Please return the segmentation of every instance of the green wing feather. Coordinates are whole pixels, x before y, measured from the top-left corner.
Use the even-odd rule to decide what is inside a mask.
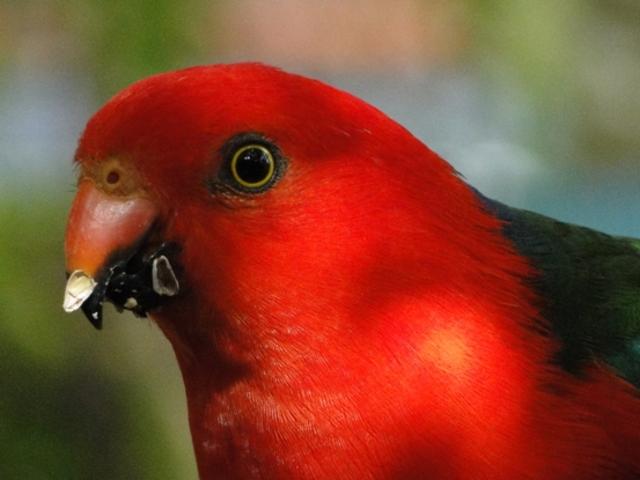
[[[567,370],[577,375],[583,372],[585,366],[594,361],[605,361],[621,376],[640,389],[640,240],[612,236],[587,228],[561,222],[532,212],[516,209],[482,197],[487,209],[504,222],[503,231],[513,242],[520,254],[527,257],[540,274],[532,281],[542,300],[541,310],[554,332],[562,340],[562,348],[554,360]]]

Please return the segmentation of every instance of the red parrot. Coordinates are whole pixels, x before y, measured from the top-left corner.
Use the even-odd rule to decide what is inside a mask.
[[[465,183],[445,161],[383,113],[351,95],[316,81],[255,63],[197,67],[149,77],[121,91],[94,115],[83,132],[75,158],[79,168],[78,192],[72,206],[65,241],[68,278],[64,307],[68,312],[80,308],[99,329],[103,301],[153,319],[171,342],[185,382],[191,432],[201,479],[529,479],[640,479],[640,242],[562,223],[490,200]]]

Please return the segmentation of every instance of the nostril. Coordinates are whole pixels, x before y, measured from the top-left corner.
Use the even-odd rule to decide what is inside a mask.
[[[120,179],[120,174],[117,170],[113,170],[108,173],[106,178],[106,182],[111,185],[114,185],[118,183]]]

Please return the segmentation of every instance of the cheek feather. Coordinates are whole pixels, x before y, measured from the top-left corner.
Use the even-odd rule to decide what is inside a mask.
[[[468,374],[473,360],[474,351],[467,337],[468,333],[461,329],[454,327],[443,327],[431,331],[426,337],[419,350],[419,355],[430,367],[438,369],[445,375],[454,381],[459,378],[464,377]]]

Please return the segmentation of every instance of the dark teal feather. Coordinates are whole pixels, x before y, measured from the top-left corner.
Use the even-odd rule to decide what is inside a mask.
[[[640,389],[640,240],[612,236],[587,228],[565,223],[531,212],[513,208],[480,196],[487,209],[504,223],[503,232],[513,242],[519,254],[526,256],[540,274],[531,280],[541,299],[541,312],[549,322],[553,332],[561,341],[562,347],[553,360],[575,375],[584,375],[585,367],[594,362],[605,362],[621,376]]]

